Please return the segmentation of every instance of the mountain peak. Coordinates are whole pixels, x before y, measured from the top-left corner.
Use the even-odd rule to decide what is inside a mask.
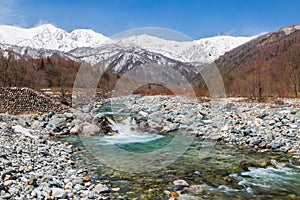
[[[195,62],[208,63],[213,61],[226,52],[252,39],[252,37],[242,37],[220,36],[191,41],[179,41],[169,40],[151,35],[145,34],[141,34],[132,36],[124,38],[118,39],[117,44],[127,47],[139,47],[151,52],[158,53],[170,58],[184,62]],[[30,28],[21,28],[10,26],[0,26],[0,43],[24,47],[29,47],[36,49],[57,50],[63,52],[69,52],[75,49],[85,47],[96,48],[102,46],[105,42],[110,40],[109,38],[90,29],[77,29],[70,32],[67,32],[49,23]]]
[[[64,30],[53,25],[53,24],[48,23],[46,24],[42,24],[37,26],[31,27],[33,28],[29,28],[26,30],[30,30],[34,29],[39,30],[44,30],[46,29],[51,31],[52,30],[56,31],[57,30],[64,31]]]
[[[44,24],[30,28],[22,28],[4,25],[0,26],[0,43],[19,46],[24,47],[29,47],[37,49],[41,49],[56,50],[67,52],[73,49],[80,47],[95,47],[100,45],[108,39],[108,38],[89,29],[81,29],[75,30],[69,33],[49,23],[48,24]]]
[[[170,58],[182,61],[183,62],[195,62],[208,63],[212,62],[220,56],[226,52],[238,46],[247,42],[256,37],[245,37],[223,36],[218,36],[209,38],[205,38],[198,40],[194,40],[181,42],[172,40],[168,40],[145,34],[139,34],[141,35],[132,36],[122,39],[118,39],[118,44],[125,46],[137,46],[153,52],[160,53]]]

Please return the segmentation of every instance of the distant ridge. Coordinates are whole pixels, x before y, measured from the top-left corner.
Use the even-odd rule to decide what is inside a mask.
[[[109,38],[90,29],[76,29],[69,33],[51,24],[46,24],[35,27],[29,28],[28,29],[5,25],[0,25],[0,44],[2,44],[2,50],[11,48],[11,46],[24,47],[28,48],[61,51],[59,52],[67,53],[78,48],[97,48],[106,43],[113,43]],[[219,36],[187,42],[180,42],[162,39],[160,38],[147,35],[138,35],[119,40],[116,43],[120,45],[129,46],[137,46],[151,52],[163,54],[164,56],[184,62],[194,62],[207,63],[213,61],[226,52],[236,47],[249,41],[256,37],[243,37],[223,36]],[[34,53],[18,51],[17,54],[34,54]]]

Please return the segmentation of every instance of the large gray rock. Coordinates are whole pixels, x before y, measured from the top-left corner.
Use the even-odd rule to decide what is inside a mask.
[[[88,123],[89,122],[86,122],[82,124],[81,134],[84,136],[88,136],[101,135],[101,130],[97,125]]]
[[[59,199],[63,199],[67,197],[67,195],[66,191],[60,188],[52,188],[52,196],[54,196],[54,197]]]

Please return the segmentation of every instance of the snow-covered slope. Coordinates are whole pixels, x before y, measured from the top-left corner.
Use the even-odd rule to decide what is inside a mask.
[[[90,63],[94,65],[98,65],[98,67],[102,67],[109,72],[120,75],[124,74],[134,68],[138,66],[142,66],[150,64],[154,64],[158,66],[170,67],[176,69],[188,79],[190,79],[195,76],[198,72],[198,66],[187,62],[182,62],[175,59],[172,59],[161,54],[152,52],[138,47],[127,47],[121,46],[117,44],[105,44],[100,47],[96,48],[79,48],[69,52],[70,55],[81,55],[81,57],[77,57],[77,59]]]
[[[219,36],[192,41],[184,42],[173,41],[147,35],[138,35],[116,40],[112,40],[104,36],[89,29],[80,29],[74,30],[70,33],[65,31],[50,24],[46,24],[35,27],[26,29],[22,28],[4,25],[0,25],[0,43],[3,44],[1,50],[16,50],[21,56],[24,51],[28,56],[32,54],[36,56],[41,55],[51,55],[50,50],[58,51],[69,54],[75,57],[81,57],[83,61],[88,61],[92,63],[101,62],[101,58],[97,52],[95,56],[89,55],[89,58],[84,58],[85,51],[98,48],[102,46],[110,46],[106,44],[117,44],[118,46],[131,47],[137,47],[152,52],[161,54],[172,59],[184,62],[189,62],[208,63],[212,62],[228,51],[251,40],[256,37],[243,37]],[[49,51],[43,54],[41,49]],[[35,49],[40,52],[31,52]],[[82,49],[78,51],[74,51],[77,49]],[[21,47],[19,49],[15,47]]]
[[[153,52],[159,53],[171,58],[185,62],[196,62],[207,63],[212,62],[218,58],[226,52],[231,50],[255,38],[257,36],[249,37],[241,37],[223,36],[219,36],[192,41],[184,42],[180,42],[168,40],[163,39],[147,35],[138,35],[130,37],[122,39],[117,43],[126,46],[137,46]]]
[[[37,49],[29,47],[24,46],[8,45],[4,45],[0,43],[0,55],[2,55],[7,58],[11,56],[15,59],[22,59],[20,58],[27,59],[34,58],[34,59],[51,57],[49,58],[56,58],[67,59],[80,62],[79,61],[81,60],[65,52],[60,51],[56,50],[44,49]]]
[[[29,47],[37,49],[42,49],[57,50],[65,52],[69,51],[75,48],[82,47],[95,47],[99,46],[103,43],[108,40],[108,38],[99,33],[94,32],[93,30],[85,29],[79,29],[75,30],[70,33],[67,32],[50,24],[43,25],[27,29],[12,26],[2,25],[0,27],[0,43],[5,44],[14,45],[24,47]]]
[[[280,29],[279,31],[283,31],[286,35],[289,35],[294,32],[300,30],[300,24],[297,24],[299,25],[295,25],[286,27]]]

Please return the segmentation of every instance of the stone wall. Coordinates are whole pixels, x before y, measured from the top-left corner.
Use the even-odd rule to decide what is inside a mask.
[[[0,87],[0,112],[3,113],[9,112],[7,113],[12,114],[30,113],[43,112],[49,112],[51,111],[56,112],[60,112],[66,108],[65,106],[57,102],[56,102],[50,98],[31,89],[27,88],[6,88]]]

